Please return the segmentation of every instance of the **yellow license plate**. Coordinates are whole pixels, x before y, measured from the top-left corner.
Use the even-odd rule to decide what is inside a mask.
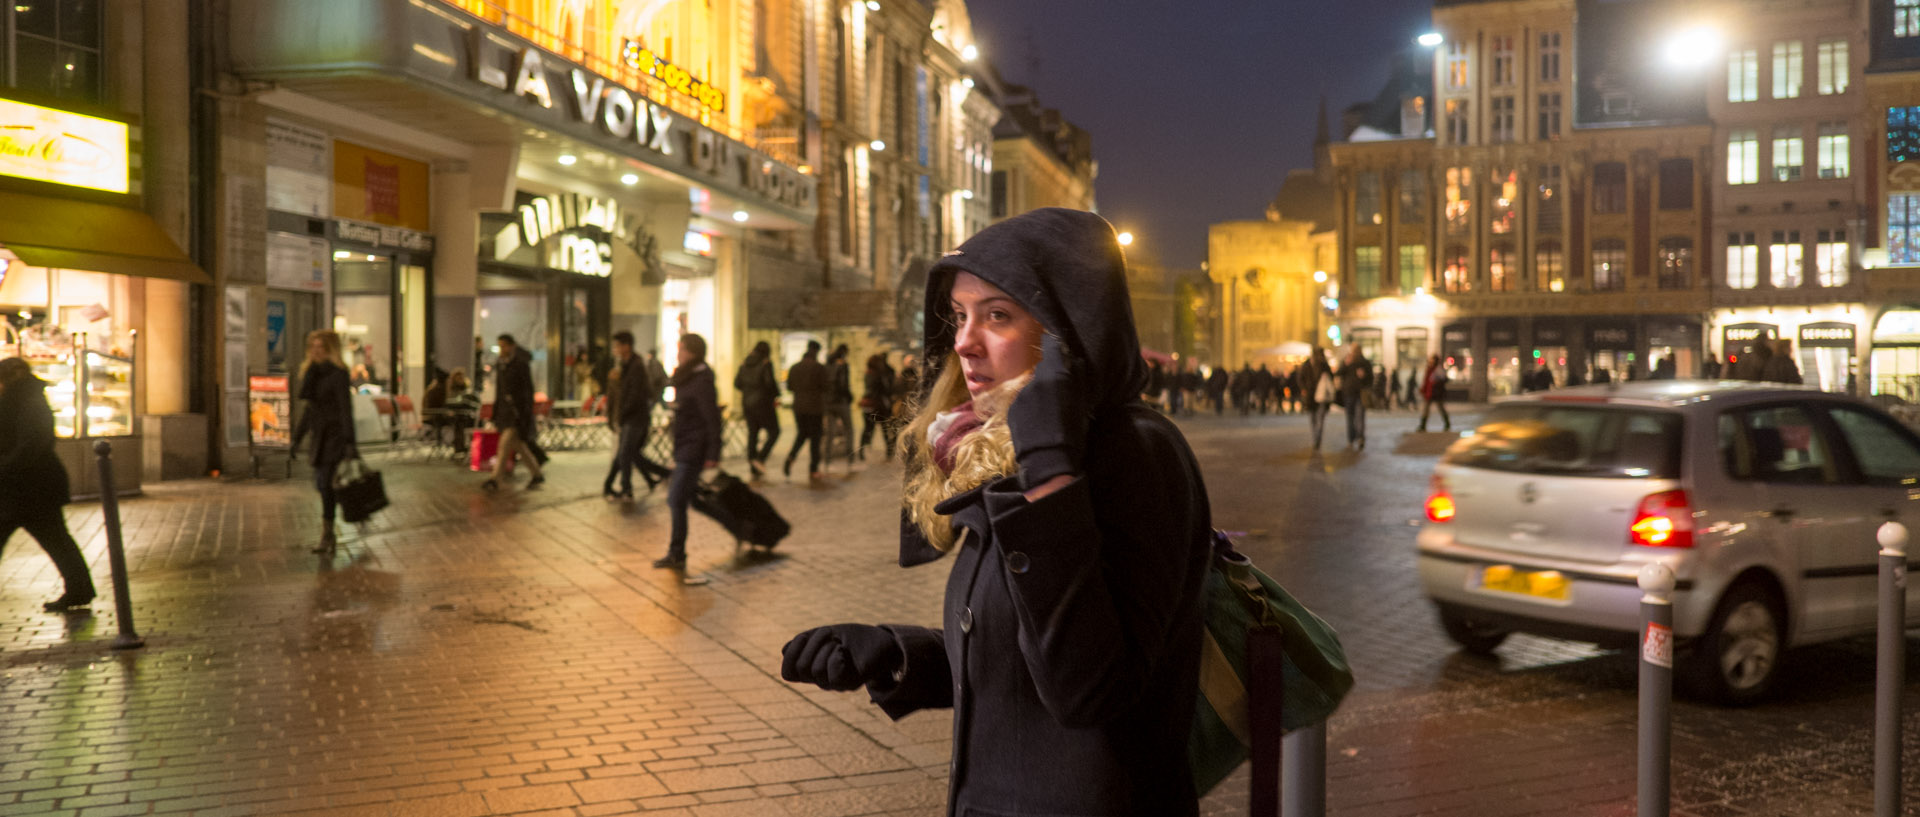
[[[1570,599],[1570,581],[1558,571],[1532,571],[1520,570],[1508,565],[1493,565],[1481,569],[1481,587],[1488,590],[1562,601]]]

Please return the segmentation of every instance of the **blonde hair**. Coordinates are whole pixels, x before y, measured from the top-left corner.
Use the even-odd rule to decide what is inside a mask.
[[[975,411],[984,424],[955,444],[951,452],[953,467],[949,472],[937,465],[927,433],[939,415],[968,402],[969,396],[957,354],[949,353],[941,367],[939,376],[905,428],[903,442],[908,474],[903,496],[903,508],[931,545],[942,552],[951,549],[956,539],[949,516],[936,513],[933,508],[946,499],[1017,471],[1010,431],[1004,412],[1030,376],[1015,378],[973,399]]]
[[[322,341],[325,355],[324,359],[344,369],[345,367],[342,356],[342,344],[340,336],[336,331],[324,329],[317,329],[308,333],[306,342],[309,347],[316,338]],[[313,364],[310,357],[302,368],[303,376],[306,368]]]

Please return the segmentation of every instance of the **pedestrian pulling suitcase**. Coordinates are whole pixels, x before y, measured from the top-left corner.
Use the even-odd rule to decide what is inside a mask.
[[[736,544],[745,543],[771,550],[790,532],[790,524],[779,515],[770,502],[736,477],[721,471],[712,481],[699,485],[690,502],[695,509],[715,520],[736,538]]]

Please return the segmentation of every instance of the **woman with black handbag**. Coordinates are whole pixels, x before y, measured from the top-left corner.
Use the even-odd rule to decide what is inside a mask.
[[[305,403],[305,409],[296,426],[291,443],[292,452],[297,452],[302,441],[310,432],[314,439],[309,459],[314,471],[314,483],[321,499],[323,532],[312,553],[329,554],[336,548],[335,519],[337,505],[334,482],[339,464],[358,456],[351,405],[350,377],[341,359],[341,339],[335,331],[315,330],[307,337],[307,359],[301,375],[300,399]]]
[[[1131,318],[1124,256],[1110,224],[1091,213],[1047,207],[989,226],[931,267],[926,282],[927,387],[903,439],[908,476],[902,511],[901,563],[908,567],[953,554],[941,626],[837,624],[801,632],[783,650],[782,677],[835,690],[865,690],[894,719],[921,709],[954,709],[948,814],[1196,815],[1198,808],[1187,747],[1197,706],[1203,591],[1212,551],[1208,499],[1194,456],[1174,423],[1139,400],[1148,378]]]

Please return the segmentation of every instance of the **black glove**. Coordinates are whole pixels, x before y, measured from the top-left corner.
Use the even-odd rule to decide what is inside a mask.
[[[1045,333],[1042,342],[1042,358],[1033,371],[1031,379],[1015,399],[1007,414],[1023,490],[1029,490],[1056,476],[1078,473],[1086,440],[1088,419],[1082,404],[1082,394],[1068,353],[1062,341],[1052,333]]]
[[[903,665],[904,657],[892,633],[880,627],[860,624],[838,624],[811,629],[797,635],[782,648],[782,679],[791,682],[813,683],[824,689],[838,691],[853,690],[871,682],[891,682],[893,673]]]

